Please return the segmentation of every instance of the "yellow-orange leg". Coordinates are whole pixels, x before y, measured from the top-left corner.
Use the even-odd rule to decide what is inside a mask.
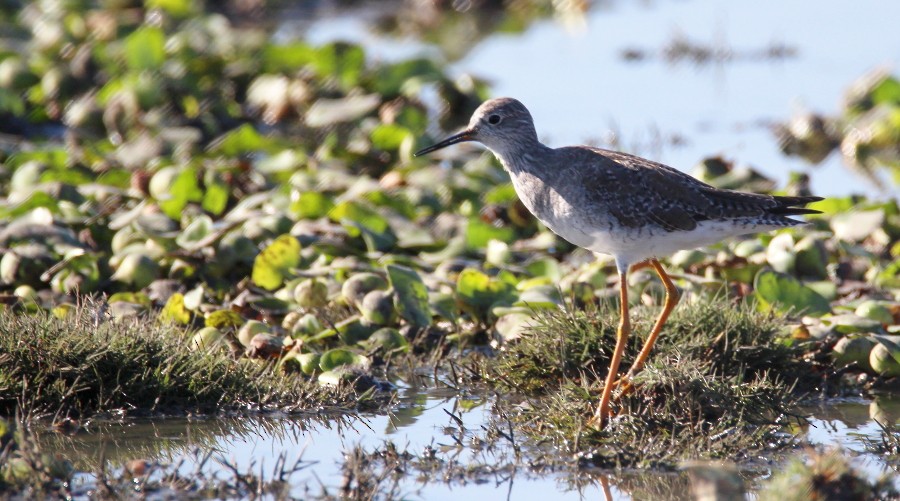
[[[620,320],[617,331],[617,340],[612,359],[611,360],[608,374],[605,381],[600,403],[590,423],[594,427],[601,428],[604,426],[609,416],[609,407],[612,391],[616,385],[616,381],[618,370],[630,331],[630,326],[627,287],[627,271],[623,271],[619,273],[620,286]]]
[[[665,271],[657,260],[652,259],[637,264],[630,270],[634,271],[648,267],[653,267],[656,271],[664,285],[666,293],[664,306],[645,344],[629,371],[620,379],[614,383],[614,387],[620,391],[615,399],[622,398],[633,390],[630,380],[642,369],[668,317],[680,299],[680,294]]]
[[[648,262],[655,270],[663,283],[665,288],[665,300],[662,312],[661,312],[642,349],[624,378],[626,382],[639,372],[643,367],[664,325],[672,311],[680,299],[680,294],[660,263],[655,259],[650,259]]]

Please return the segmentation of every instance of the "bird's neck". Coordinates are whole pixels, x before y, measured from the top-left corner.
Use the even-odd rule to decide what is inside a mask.
[[[492,148],[493,152],[504,168],[512,175],[517,175],[524,172],[534,172],[544,164],[544,159],[552,153],[553,149],[546,146],[536,138],[533,141],[508,144],[500,148]]]

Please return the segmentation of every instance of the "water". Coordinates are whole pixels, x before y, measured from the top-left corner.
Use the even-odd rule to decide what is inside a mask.
[[[494,395],[478,392],[459,393],[443,385],[418,381],[415,387],[398,380],[402,388],[397,407],[387,415],[227,418],[192,420],[185,419],[90,423],[72,437],[46,432],[38,436],[45,450],[63,452],[81,470],[96,470],[104,457],[112,468],[120,468],[130,459],[143,459],[164,464],[180,464],[181,473],[193,472],[203,455],[210,454],[204,470],[227,479],[232,473],[217,460],[233,464],[242,471],[262,472],[269,479],[277,458],[282,454],[289,464],[300,458],[306,468],[290,477],[291,494],[299,498],[325,490],[336,496],[345,480],[341,466],[347,454],[359,445],[368,451],[385,450],[388,440],[399,450],[422,456],[429,447],[446,467],[430,477],[410,468],[398,480],[397,491],[412,499],[455,499],[462,495],[490,499],[605,499],[605,491],[614,499],[647,499],[665,493],[668,499],[689,499],[687,479],[682,474],[651,471],[607,472],[578,470],[571,466],[541,467],[543,456],[554,452],[512,436],[522,453],[518,460],[509,440],[502,438],[492,441],[488,439]],[[874,401],[859,398],[828,401],[801,409],[813,416],[809,424],[795,432],[812,444],[838,446],[846,450],[854,467],[873,480],[891,471],[880,457],[866,450],[865,439],[878,440],[879,429],[870,416]],[[877,407],[891,420],[900,419],[900,398],[877,397]],[[83,489],[92,486],[95,478],[82,474],[75,483]]]
[[[717,0],[600,2],[587,14],[580,27],[554,20],[536,21],[522,33],[492,33],[450,67],[455,74],[467,73],[489,80],[494,95],[520,98],[533,113],[541,137],[552,146],[590,142],[603,145],[611,135],[618,133],[622,148],[655,159],[686,171],[708,155],[721,155],[742,165],[751,165],[784,184],[790,171],[811,173],[813,192],[826,196],[862,193],[882,197],[896,195],[896,186],[879,193],[873,185],[848,171],[837,153],[815,168],[801,159],[782,156],[769,125],[788,120],[795,111],[807,110],[836,115],[846,86],[865,73],[880,67],[893,68],[900,60],[900,34],[895,25],[900,16],[900,3],[872,0],[848,3],[840,0],[827,0],[812,4],[803,0],[768,0],[757,2],[732,2]],[[441,57],[436,49],[410,40],[400,41],[373,34],[370,24],[372,16],[339,11],[334,18],[310,25],[301,36],[316,43],[339,39],[363,43],[372,59],[391,60],[422,54]],[[735,52],[734,60],[697,65],[685,60],[674,64],[663,59],[658,53],[679,34],[692,41]],[[780,44],[797,50],[796,57],[772,60],[743,56]],[[637,62],[626,61],[621,52],[634,47],[651,52],[652,58]],[[681,136],[687,141],[674,147],[668,139]],[[285,34],[302,34],[286,27]]]
[[[813,416],[805,432],[807,440],[813,444],[839,447],[846,451],[851,458],[851,464],[858,470],[865,473],[869,478],[874,479],[886,474],[896,474],[881,458],[867,450],[866,441],[880,441],[881,428],[874,419],[877,415],[879,420],[888,422],[894,425],[900,423],[900,395],[879,395],[873,400],[858,398],[826,401],[817,406],[809,406],[803,410]]]
[[[179,471],[186,474],[193,472],[207,453],[212,454],[203,468],[221,478],[228,478],[232,473],[218,461],[228,462],[242,471],[263,472],[269,479],[276,460],[282,454],[289,464],[300,458],[309,468],[291,477],[291,494],[299,498],[310,492],[319,493],[324,489],[334,495],[338,495],[345,478],[341,468],[346,455],[356,447],[371,451],[385,448],[388,441],[399,449],[418,455],[431,448],[446,467],[426,481],[419,472],[410,471],[400,479],[397,491],[415,499],[454,499],[462,493],[489,498],[507,496],[513,499],[577,499],[600,496],[603,488],[599,481],[544,469],[538,474],[527,462],[540,462],[541,453],[553,453],[538,446],[521,443],[524,455],[517,459],[511,443],[507,439],[489,440],[487,431],[491,415],[491,402],[499,397],[480,392],[461,394],[440,384],[417,382],[415,386],[396,380],[401,389],[397,406],[387,415],[370,414],[321,416],[190,419],[87,423],[84,429],[71,436],[45,432],[37,435],[44,451],[64,453],[80,471],[97,470],[104,458],[112,468],[121,468],[129,460],[142,459],[161,464],[180,464]],[[76,479],[76,492],[92,488],[96,478],[83,474]],[[657,484],[679,476],[651,473]]]

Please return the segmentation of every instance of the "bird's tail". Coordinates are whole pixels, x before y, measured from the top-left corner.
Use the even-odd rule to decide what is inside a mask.
[[[823,197],[813,196],[774,196],[775,199],[778,204],[777,206],[768,210],[767,212],[774,215],[781,215],[788,216],[797,215],[820,214],[821,210],[809,209],[801,206],[814,202],[823,200]]]

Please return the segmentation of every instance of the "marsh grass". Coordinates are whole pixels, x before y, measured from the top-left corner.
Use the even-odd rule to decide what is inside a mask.
[[[483,378],[503,392],[522,392],[528,401],[518,404],[517,420],[527,433],[579,454],[590,465],[626,467],[667,467],[682,459],[711,458],[748,459],[758,451],[777,449],[792,443],[792,438],[780,431],[790,419],[803,420],[790,410],[806,394],[823,382],[815,366],[804,360],[799,349],[791,347],[779,335],[781,319],[756,313],[750,306],[717,300],[681,305],[670,318],[645,369],[634,379],[634,391],[620,399],[615,407],[616,417],[600,432],[587,425],[602,392],[602,382],[615,342],[615,324],[619,315],[612,305],[540,313],[534,326],[517,342],[509,345],[496,359],[479,362]],[[654,321],[655,309],[636,308],[633,312],[633,333],[621,371],[625,372]]]
[[[94,305],[87,304],[74,310],[62,320],[40,311],[32,316],[0,309],[0,415],[10,416],[18,411],[27,417],[81,418],[100,413],[127,415],[214,413],[231,410],[250,411],[264,410],[353,409],[361,404],[350,391],[323,388],[301,376],[276,372],[273,365],[245,359],[235,360],[224,350],[196,352],[189,349],[189,334],[181,328],[147,319],[115,320],[105,318]]]

